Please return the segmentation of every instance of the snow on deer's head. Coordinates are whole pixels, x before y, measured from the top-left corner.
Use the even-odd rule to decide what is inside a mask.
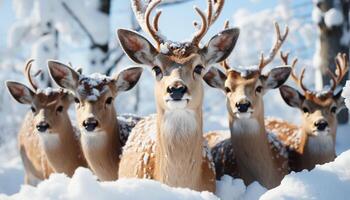
[[[205,80],[210,86],[221,89],[225,92],[227,99],[227,105],[230,116],[236,119],[252,119],[263,118],[263,96],[268,89],[272,89],[280,87],[288,78],[292,69],[286,66],[273,68],[268,74],[263,74],[262,70],[266,65],[270,63],[286,38],[288,29],[286,29],[286,32],[282,37],[277,23],[275,24],[277,35],[277,39],[267,59],[265,59],[262,55],[259,66],[242,67],[230,68],[225,60],[222,64],[225,70],[225,73],[216,68],[212,68],[204,77]]]
[[[167,40],[159,34],[158,27],[158,21],[161,11],[157,13],[152,27],[149,19],[151,11],[162,1],[158,0],[150,2],[145,9],[140,1],[132,1],[135,14],[139,20],[140,26],[154,38],[158,47],[154,47],[147,39],[135,32],[123,29],[119,29],[117,33],[120,43],[127,55],[136,63],[148,65],[152,70],[156,78],[155,93],[158,109],[167,111],[171,110],[186,109],[194,110],[202,106],[203,92],[202,78],[209,65],[223,60],[230,54],[234,47],[239,34],[239,29],[228,29],[219,33],[212,38],[207,45],[203,47],[199,47],[199,43],[206,33],[210,26],[216,19],[221,11],[223,5],[223,1],[216,1],[214,6],[212,1],[208,1],[208,12],[207,16],[199,9],[195,8],[201,17],[202,23],[200,29],[191,42],[174,42]]]
[[[54,81],[61,87],[71,91],[75,95],[75,99],[78,123],[79,127],[84,133],[88,134],[104,132],[108,132],[112,127],[116,120],[116,115],[113,102],[118,93],[121,92],[127,91],[134,87],[138,81],[142,73],[143,69],[139,67],[134,67],[126,69],[117,74],[112,77],[108,77],[100,74],[94,74],[87,76],[81,74],[64,64],[56,61],[49,61],[48,64],[50,74]]]
[[[305,69],[303,69],[299,79],[294,71],[292,74],[293,79],[303,91],[303,94],[296,89],[289,86],[284,86],[280,87],[280,92],[283,99],[289,106],[298,108],[303,112],[302,117],[302,128],[309,136],[322,136],[334,134],[335,136],[337,124],[336,114],[343,108],[345,108],[343,96],[341,96],[342,90],[336,93],[335,92],[336,87],[344,77],[349,67],[346,55],[344,54],[338,54],[336,61],[337,70],[336,75],[329,71],[333,82],[332,87],[328,90],[318,92],[309,90],[303,83]],[[286,64],[288,61],[288,54],[284,55],[280,55]],[[295,68],[297,60],[293,61],[292,67]]]
[[[22,104],[30,105],[33,116],[33,124],[35,128],[35,132],[39,134],[39,136],[45,137],[54,136],[58,137],[57,134],[62,132],[61,129],[67,125],[67,119],[69,122],[67,111],[73,99],[72,95],[68,91],[61,89],[47,88],[43,89],[39,89],[32,79],[30,72],[33,60],[30,60],[27,64],[25,69],[25,73],[26,77],[29,81],[33,89],[31,89],[23,84],[17,82],[11,81],[7,81],[6,85],[11,96],[18,102]]]

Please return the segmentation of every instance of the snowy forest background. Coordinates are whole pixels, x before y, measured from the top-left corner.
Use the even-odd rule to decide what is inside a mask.
[[[131,28],[140,32],[138,25],[135,20],[128,0],[0,0],[0,118],[0,193],[11,194],[18,191],[22,174],[17,153],[15,148],[17,131],[29,107],[20,105],[11,99],[4,86],[4,81],[10,79],[25,83],[23,72],[25,62],[31,58],[36,59],[33,66],[36,71],[40,69],[46,72],[35,80],[43,87],[53,85],[46,71],[46,59],[56,59],[83,69],[83,73],[88,74],[98,72],[109,75],[133,64],[123,53],[117,42],[115,32],[116,28]],[[290,33],[282,49],[291,53],[291,57],[299,58],[298,70],[303,66],[307,66],[306,80],[309,86],[319,89],[328,84],[328,79],[322,76],[326,66],[333,66],[333,59],[338,51],[349,52],[350,38],[349,9],[349,0],[231,0],[227,0],[223,12],[217,21],[211,28],[203,41],[207,40],[221,29],[225,20],[229,18],[231,26],[237,26],[242,30],[236,47],[230,57],[230,65],[250,65],[257,64],[260,52],[268,52],[275,37],[273,25],[274,21],[278,21],[281,27],[289,26]],[[193,10],[193,4],[203,8],[207,5],[205,0],[168,0],[162,5],[163,14],[160,20],[160,29],[164,35],[173,40],[184,40],[190,37],[193,32],[192,21],[198,18]],[[149,70],[146,70],[136,88],[119,96],[116,101],[117,113],[135,113],[139,115],[147,115],[155,112],[155,107],[153,93],[153,78]],[[205,91],[204,109],[204,131],[228,128],[224,93],[208,87]],[[278,90],[274,90],[265,95],[265,111],[267,116],[278,117],[296,123],[300,121],[296,110],[286,105],[280,96]],[[350,137],[344,133],[349,129],[349,125],[341,125],[337,148],[338,153],[350,148]],[[10,174],[3,173],[6,167],[4,163],[16,166]],[[281,60],[277,57],[271,67],[281,65]],[[326,38],[332,41],[328,43],[319,38]],[[286,84],[293,85],[294,83],[290,81]],[[74,109],[71,116],[74,120]]]

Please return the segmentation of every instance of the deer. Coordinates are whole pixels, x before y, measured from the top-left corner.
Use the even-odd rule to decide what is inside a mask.
[[[150,17],[154,8],[162,2],[158,0],[152,1],[145,4],[140,1],[132,0],[132,7],[142,29],[152,37],[156,43],[155,47],[144,37],[136,32],[125,29],[118,29],[117,34],[121,46],[130,59],[136,63],[146,65],[152,70],[155,77],[154,93],[156,101],[156,114],[148,116],[139,122],[131,132],[122,154],[119,171],[119,178],[146,178],[155,180],[173,187],[184,187],[199,191],[215,191],[215,173],[210,154],[207,148],[203,136],[203,113],[202,109],[203,99],[203,76],[211,64],[218,63],[225,59],[233,50],[239,35],[239,28],[234,28],[225,30],[212,37],[205,46],[200,46],[200,42],[210,27],[218,17],[224,5],[224,0],[213,1],[207,1],[208,8],[206,13],[197,7],[194,8],[201,18],[201,25],[195,21],[194,25],[198,28],[192,40],[187,42],[174,42],[166,39],[159,32],[158,22],[162,11],[156,13],[152,23]]]
[[[131,67],[123,70],[119,73],[115,74],[111,77],[96,73],[85,75],[65,64],[55,60],[48,60],[48,69],[51,77],[57,85],[69,91],[74,94],[74,99],[76,107],[77,125],[81,133],[80,138],[83,154],[87,161],[89,167],[100,181],[110,181],[118,179],[118,171],[120,159],[119,157],[121,153],[123,143],[121,138],[125,138],[125,131],[130,131],[131,126],[135,125],[139,118],[130,116],[127,121],[121,121],[117,119],[117,113],[114,106],[114,101],[118,94],[132,89],[137,83],[143,71],[143,67]]]
[[[271,137],[265,125],[264,112],[263,96],[268,90],[279,88],[288,78],[292,69],[288,66],[283,66],[275,67],[267,73],[262,72],[265,67],[272,61],[286,39],[288,32],[288,26],[282,36],[279,26],[276,22],[275,25],[276,39],[267,58],[261,53],[259,65],[231,68],[226,60],[221,63],[223,67],[224,72],[219,69],[214,67],[210,69],[204,77],[204,79],[209,86],[220,89],[225,93],[230,133],[219,131],[214,131],[210,132],[205,135],[207,139],[213,155],[216,169],[217,180],[224,174],[243,179],[244,183],[247,185],[254,181],[258,181],[262,185],[267,188],[272,188],[278,186],[285,174],[289,173],[288,160],[284,151],[274,146],[282,144],[275,138]],[[228,20],[225,24],[225,30],[228,26]]]
[[[63,173],[71,177],[77,168],[81,166],[86,168],[87,164],[82,154],[80,144],[77,136],[79,133],[72,124],[67,112],[70,105],[73,101],[72,95],[66,90],[48,87],[44,89],[39,89],[31,76],[31,67],[34,60],[27,61],[25,69],[25,75],[31,86],[31,88],[21,83],[7,80],[6,85],[11,96],[19,103],[29,105],[31,109],[26,115],[18,134],[18,145],[21,158],[24,165],[25,177],[25,184],[35,185],[46,178],[53,173]]]
[[[336,71],[334,74],[329,68],[328,72],[332,81],[332,85],[328,88],[324,88],[323,91],[312,91],[306,87],[303,80],[305,75],[305,66],[302,71],[299,77],[296,73],[296,67],[297,59],[295,58],[291,64],[292,68],[291,78],[301,90],[301,92],[290,86],[284,85],[279,88],[281,95],[286,104],[302,111],[301,116],[301,124],[297,131],[289,131],[288,134],[281,134],[276,130],[276,136],[287,148],[290,155],[290,166],[292,171],[300,171],[304,169],[310,170],[314,168],[316,164],[322,164],[333,161],[336,156],[335,147],[335,143],[337,127],[337,114],[341,109],[345,108],[344,100],[341,95],[342,89],[335,93],[337,86],[345,76],[349,68],[347,55],[339,53],[335,59],[336,67]],[[272,129],[289,129],[289,123],[277,123],[269,122],[268,126]],[[289,54],[283,54],[282,51],[280,57],[285,64],[288,64],[288,58]]]

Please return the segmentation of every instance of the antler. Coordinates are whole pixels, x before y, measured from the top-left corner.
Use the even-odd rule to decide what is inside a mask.
[[[333,93],[337,86],[339,84],[346,74],[349,69],[348,61],[347,57],[345,53],[338,53],[338,54],[335,60],[336,64],[336,70],[335,74],[331,72],[329,68],[328,67],[328,72],[331,76],[332,81],[333,83],[329,91]]]
[[[305,93],[312,93],[311,90],[310,90],[304,85],[303,81],[305,73],[305,66],[302,70],[301,74],[299,78],[298,77],[295,70],[296,64],[298,60],[299,59],[295,58],[292,63],[291,67],[292,69],[291,76],[292,78],[299,86],[304,92]],[[289,53],[284,54],[281,50],[280,55],[280,56],[282,60],[285,65],[289,65],[288,62]]]
[[[197,12],[201,19],[202,23],[200,28],[195,35],[192,41],[193,44],[197,46],[198,46],[201,40],[207,32],[209,28],[216,20],[220,14],[224,5],[224,0],[207,0],[207,6],[208,4],[207,11],[207,15],[203,14],[205,13],[197,7],[194,7],[195,11]],[[196,21],[194,24],[196,28],[198,24]],[[213,4],[214,2],[214,6]],[[213,11],[214,9],[214,13]]]
[[[162,12],[158,10],[153,20],[153,26],[151,25],[150,20],[150,16],[155,7],[160,4],[162,0],[149,0],[144,6],[141,0],[132,0],[132,7],[137,20],[141,27],[143,31],[148,32],[156,42],[158,46],[159,47],[161,43],[162,43],[166,40],[159,33],[158,25],[159,19],[160,16]]]
[[[280,48],[284,42],[288,34],[289,30],[288,26],[286,26],[284,34],[282,36],[281,34],[279,26],[277,22],[274,23],[275,27],[276,35],[276,40],[270,51],[269,55],[265,60],[263,53],[261,54],[260,58],[259,69],[261,70],[272,61]]]
[[[25,77],[27,78],[30,84],[34,90],[35,92],[38,88],[37,86],[32,79],[30,71],[31,71],[32,64],[34,61],[34,59],[32,59],[28,61],[25,67],[24,72]],[[34,77],[40,74],[41,72],[41,70],[39,70],[39,71],[35,73]]]

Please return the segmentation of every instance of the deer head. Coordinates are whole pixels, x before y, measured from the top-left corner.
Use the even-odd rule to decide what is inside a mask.
[[[319,92],[313,91],[308,89],[303,82],[305,71],[304,67],[299,78],[294,71],[298,59],[294,59],[292,66],[293,69],[292,78],[302,90],[302,94],[298,90],[286,85],[280,87],[280,93],[284,100],[289,106],[299,108],[303,112],[302,117],[303,124],[302,126],[304,130],[308,135],[313,136],[335,134],[337,124],[336,115],[341,109],[345,107],[343,97],[341,97],[342,90],[336,93],[335,92],[336,87],[344,77],[349,67],[347,58],[345,54],[338,54],[335,60],[337,69],[335,74],[328,70],[332,80],[332,86],[327,90]],[[288,54],[281,53],[281,57],[284,63],[288,64]]]
[[[149,33],[156,42],[156,46],[154,46],[144,37],[133,31],[123,29],[119,29],[117,33],[121,46],[129,57],[136,63],[148,65],[152,70],[156,78],[155,93],[158,109],[164,110],[183,109],[195,109],[201,106],[203,97],[202,78],[209,65],[224,60],[232,51],[238,38],[239,33],[239,29],[227,29],[214,36],[204,47],[200,47],[200,42],[210,27],[215,21],[221,12],[224,2],[223,0],[216,1],[208,0],[208,11],[206,14],[195,6],[195,9],[203,22],[191,42],[174,42],[166,39],[159,33],[158,26],[158,21],[162,11],[157,11],[152,26],[150,22],[150,16],[152,11],[162,0],[151,1],[145,5],[140,1],[133,0],[132,3],[133,10],[143,30]]]
[[[73,99],[69,92],[65,90],[61,89],[45,88],[47,89],[38,89],[31,76],[31,67],[34,60],[30,60],[26,65],[25,70],[25,75],[31,85],[32,89],[20,83],[11,81],[7,81],[6,85],[11,96],[19,103],[24,104],[30,105],[33,116],[33,122],[35,130],[38,134],[42,136],[47,135],[51,135],[59,133],[62,126],[65,126],[69,118],[67,112],[69,106]],[[41,72],[39,71],[37,74]]]
[[[204,77],[205,81],[211,86],[217,88],[222,89],[225,93],[227,97],[227,105],[230,116],[237,119],[244,118],[258,118],[263,119],[263,96],[267,90],[277,88],[281,86],[286,81],[289,76],[291,71],[290,67],[284,66],[273,68],[268,74],[263,74],[262,71],[266,65],[271,62],[287,37],[288,31],[288,27],[283,35],[281,35],[279,27],[277,23],[275,23],[275,27],[277,38],[272,48],[268,57],[266,58],[261,54],[259,65],[242,67],[230,68],[227,62],[225,60],[222,64],[225,70],[225,72],[213,67]],[[225,26],[226,29],[228,27],[228,23]]]
[[[134,87],[138,81],[142,73],[143,69],[139,67],[135,67],[126,69],[117,74],[112,77],[108,77],[100,74],[93,74],[89,76],[83,75],[64,64],[56,61],[48,61],[49,72],[54,81],[61,87],[70,91],[75,95],[75,99],[78,123],[79,128],[84,133],[89,133],[110,132],[111,126],[116,120],[116,115],[113,102],[119,92],[127,91]]]

